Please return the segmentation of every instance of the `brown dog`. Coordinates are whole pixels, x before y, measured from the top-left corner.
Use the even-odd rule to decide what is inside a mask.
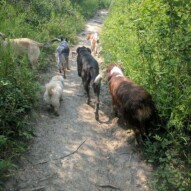
[[[109,83],[109,87],[112,98],[112,103],[115,116],[118,112],[121,112],[124,120],[133,130],[135,134],[138,145],[142,142],[142,138],[144,138],[146,134],[147,136],[148,134],[148,130],[156,110],[150,94],[140,86],[135,83],[126,77],[124,75],[120,66],[116,65],[111,65],[107,68],[107,72],[106,76]]]
[[[28,58],[33,68],[34,67],[37,65],[39,56],[40,54],[40,47],[48,46],[52,44],[53,42],[58,41],[60,40],[56,38],[47,43],[43,43],[37,42],[31,39],[27,38],[8,39],[6,39],[6,36],[2,33],[0,33],[1,38],[2,36],[3,41],[3,45],[6,47],[9,42],[10,44],[13,49],[15,53],[15,54],[19,55],[26,54],[28,55]]]
[[[88,34],[86,38],[88,40],[90,40],[91,44],[91,50],[94,54],[94,55],[98,54],[99,44],[99,33],[95,32],[94,34]]]

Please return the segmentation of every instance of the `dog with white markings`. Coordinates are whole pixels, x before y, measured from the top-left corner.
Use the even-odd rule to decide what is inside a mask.
[[[122,71],[122,67],[114,64],[108,66],[106,73],[106,77],[108,81],[110,93],[112,98],[113,113],[116,117],[119,113],[121,113],[123,118],[127,125],[133,129],[138,144],[140,145],[145,137],[148,135],[152,127],[152,122],[155,118],[157,113],[154,102],[153,103],[152,97],[145,89],[134,82],[132,81],[124,75]]]
[[[95,54],[93,55],[98,55],[99,57],[99,46],[100,48],[99,41],[99,34],[100,33],[96,32],[92,34],[88,34],[86,38],[88,40],[90,40],[91,44],[91,51]]]
[[[45,85],[46,90],[44,94],[44,102],[48,105],[52,107],[53,107],[55,114],[55,115],[59,116],[60,101],[62,100],[62,97],[64,85],[64,79],[62,75],[55,75],[46,86]]]

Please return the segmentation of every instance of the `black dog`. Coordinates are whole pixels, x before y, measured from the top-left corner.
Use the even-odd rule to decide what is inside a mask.
[[[77,62],[78,76],[82,78],[82,82],[85,90],[87,94],[88,99],[87,100],[87,104],[91,103],[90,102],[90,100],[89,87],[91,83],[93,90],[96,97],[96,101],[95,110],[96,108],[95,115],[95,119],[98,120],[99,120],[99,116],[98,112],[99,108],[99,99],[101,83],[102,76],[99,73],[99,67],[98,63],[93,57],[91,54],[91,50],[90,49],[83,46],[84,47],[78,47],[76,51],[78,55],[77,58]]]

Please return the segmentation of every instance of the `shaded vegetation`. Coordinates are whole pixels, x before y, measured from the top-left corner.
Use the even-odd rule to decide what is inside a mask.
[[[191,2],[187,0],[169,0],[171,1],[161,0],[157,1],[149,0],[139,1],[141,0],[130,1],[121,0],[117,1],[113,1],[113,5],[106,21],[102,37],[103,54],[107,63],[118,63],[123,65],[126,75],[136,82],[141,85],[152,94],[158,109],[162,122],[160,126],[166,129],[165,133],[158,132],[151,135],[153,141],[148,140],[145,144],[145,154],[149,162],[157,166],[156,178],[153,182],[153,190],[167,191],[171,190],[184,191],[189,191],[191,188],[191,104],[191,17]]]
[[[49,63],[45,63],[45,57],[49,52],[54,54],[55,47],[44,49],[42,50],[37,70],[33,70],[29,67],[29,63],[27,56],[19,57],[15,56],[10,47],[4,48],[2,45],[2,39],[0,39],[0,90],[1,94],[0,101],[0,190],[3,183],[3,179],[15,168],[14,161],[22,153],[26,150],[28,146],[27,141],[31,140],[33,136],[33,130],[31,122],[31,112],[35,109],[39,94],[40,87],[38,81],[38,69],[44,68]],[[0,32],[4,33],[9,38],[20,38],[25,37],[33,39],[40,42],[46,42],[56,37],[62,36],[68,38],[71,44],[75,43],[77,39],[77,33],[83,29],[85,20],[95,14],[96,11],[100,8],[105,8],[109,6],[109,1],[99,0],[88,1],[84,0],[80,1],[60,0],[40,0],[21,0],[17,1],[13,0],[0,0]]]

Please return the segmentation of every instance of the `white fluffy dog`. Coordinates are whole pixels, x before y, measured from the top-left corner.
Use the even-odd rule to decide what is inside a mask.
[[[62,100],[62,96],[64,84],[64,80],[63,76],[59,75],[55,75],[45,87],[46,87],[46,90],[44,94],[44,100],[46,104],[52,106],[54,109],[55,114],[58,115],[59,115],[60,101]]]

